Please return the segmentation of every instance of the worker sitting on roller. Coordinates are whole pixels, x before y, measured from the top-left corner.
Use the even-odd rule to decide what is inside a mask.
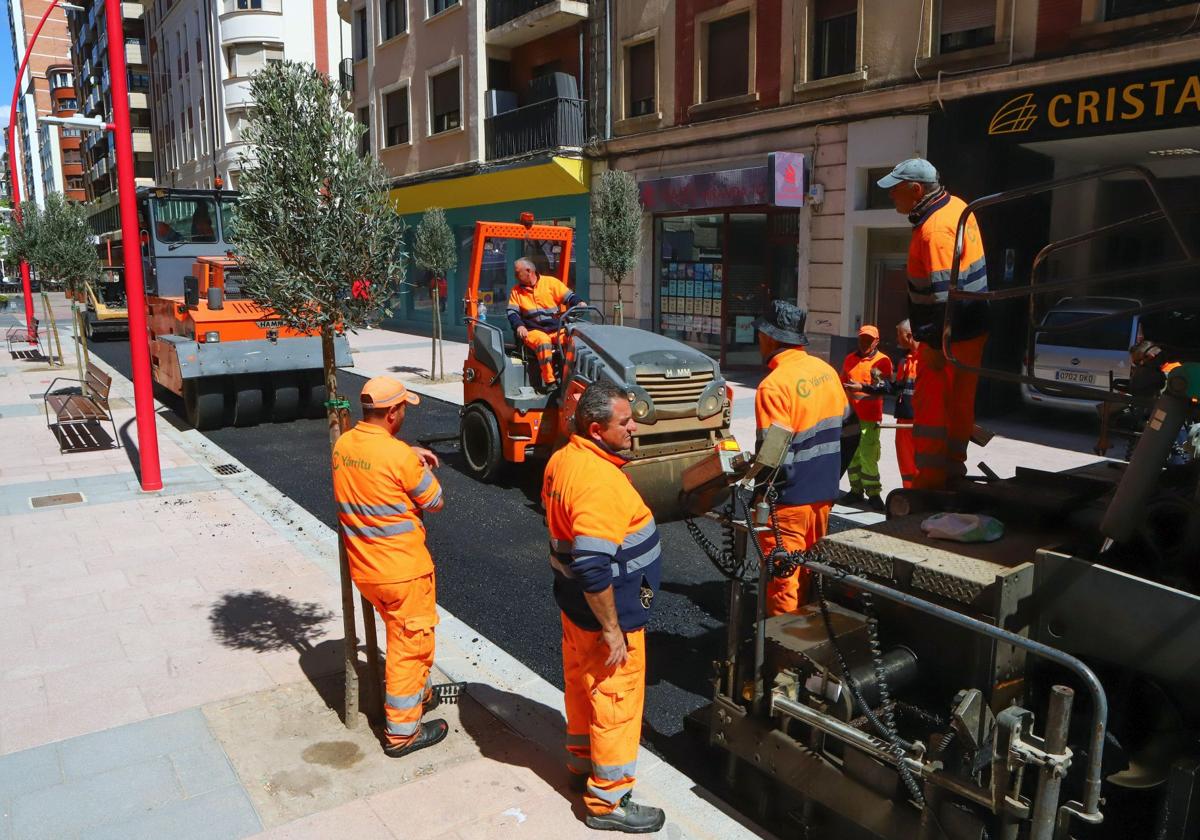
[[[762,359],[770,371],[755,393],[755,410],[759,441],[770,426],[781,425],[793,434],[776,489],[778,495],[772,525],[777,525],[783,549],[790,554],[809,549],[826,534],[830,509],[838,493],[841,468],[841,428],[849,412],[849,402],[837,372],[827,363],[803,350],[808,341],[804,332],[807,312],[785,301],[775,300],[764,316],[754,322]],[[787,577],[772,577],[767,588],[767,613],[771,616],[795,611],[807,601],[809,572],[802,568]],[[761,545],[766,554],[777,549],[774,528],[760,536]]]
[[[519,340],[535,353],[540,369],[542,386],[551,391],[557,383],[557,377],[553,364],[553,348],[560,340],[561,316],[569,309],[584,302],[577,294],[556,277],[539,274],[532,261],[522,257],[513,264],[517,282],[510,294],[507,307],[507,317]]]

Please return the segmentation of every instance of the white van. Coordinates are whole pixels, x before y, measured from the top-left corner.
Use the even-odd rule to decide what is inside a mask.
[[[1138,341],[1139,321],[1137,315],[1114,318],[1076,330],[1049,333],[1035,330],[1033,372],[1039,378],[1089,387],[1104,392],[1108,390],[1110,374],[1115,378],[1128,378],[1130,365],[1129,349]],[[1059,327],[1089,320],[1099,315],[1127,310],[1140,305],[1137,299],[1102,297],[1081,297],[1062,299],[1046,313],[1039,326]],[[1066,396],[1030,385],[1022,385],[1023,400],[1028,404],[1077,411],[1095,412],[1096,401]]]

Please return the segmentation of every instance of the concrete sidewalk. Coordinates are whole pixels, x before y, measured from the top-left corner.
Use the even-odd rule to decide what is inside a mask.
[[[42,415],[41,395],[55,376],[74,376],[71,349],[64,370],[37,360],[0,359],[0,649],[0,838],[241,838],[264,832],[271,837],[441,838],[584,837],[579,804],[564,788],[562,694],[448,612],[440,615],[436,678],[466,684],[459,702],[438,709],[452,726],[445,744],[400,761],[385,758],[373,733],[343,728],[334,710],[339,708],[341,639],[335,541],[330,530],[161,406],[158,426],[165,490],[141,494],[134,472],[137,440],[130,383],[115,374],[111,400],[124,449],[99,434],[94,451],[64,454]],[[674,838],[738,838],[759,836],[692,781],[644,750],[639,760],[638,798],[667,807],[669,821],[662,834]],[[371,331],[368,337],[415,344],[419,339]],[[0,327],[17,322],[12,313],[0,313]],[[391,357],[375,340],[376,358]]]

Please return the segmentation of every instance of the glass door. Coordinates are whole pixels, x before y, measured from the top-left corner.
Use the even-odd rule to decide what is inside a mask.
[[[724,292],[724,352],[722,366],[728,368],[742,368],[755,367],[761,364],[753,322],[763,312],[768,292],[771,288],[771,263],[767,232],[767,215],[761,214],[729,214],[727,218],[727,243]]]

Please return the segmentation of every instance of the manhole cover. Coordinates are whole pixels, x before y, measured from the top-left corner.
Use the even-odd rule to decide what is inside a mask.
[[[30,500],[31,506],[36,509],[62,505],[83,503],[84,497],[79,493],[70,493],[31,497]]]
[[[214,472],[220,475],[230,475],[239,473],[243,471],[241,467],[235,464],[221,464],[223,465],[218,465],[213,468]]]

